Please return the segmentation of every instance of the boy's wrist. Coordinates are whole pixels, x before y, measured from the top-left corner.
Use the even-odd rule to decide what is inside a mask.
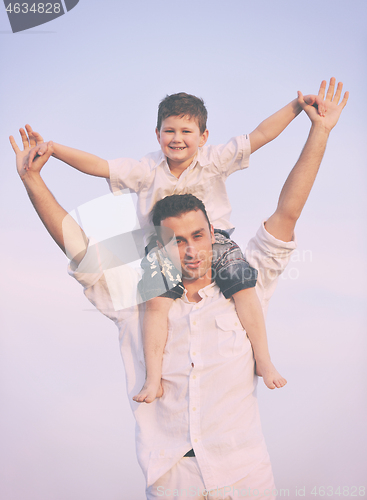
[[[52,156],[58,159],[58,156],[59,144],[56,143],[52,141],[53,143],[53,152],[51,156]]]

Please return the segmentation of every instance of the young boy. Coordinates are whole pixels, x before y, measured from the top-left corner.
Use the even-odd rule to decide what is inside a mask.
[[[139,161],[125,158],[108,162],[93,155],[53,143],[54,156],[81,171],[93,175],[108,178],[113,193],[128,188],[138,195],[137,213],[141,228],[149,227],[151,210],[156,202],[168,195],[190,193],[202,200],[207,209],[210,220],[217,231],[213,247],[213,268],[216,281],[226,298],[233,296],[239,318],[252,344],[256,365],[256,373],[263,377],[265,384],[271,389],[284,386],[287,382],[277,371],[271,361],[268,348],[264,319],[260,303],[255,290],[256,271],[248,265],[238,247],[228,236],[234,229],[229,220],[231,209],[225,187],[225,181],[228,175],[248,166],[249,155],[278,136],[302,110],[297,98],[261,123],[251,134],[234,138],[225,145],[204,147],[209,136],[206,126],[207,112],[202,99],[183,93],[166,96],[159,105],[156,135],[162,151],[150,154]],[[181,296],[184,290],[180,282],[180,274],[156,247],[151,242],[148,246],[149,254],[142,264],[145,270],[139,289],[146,304],[144,323],[144,347],[147,377],[143,388],[133,399],[138,402],[151,402],[162,395],[161,372],[163,352],[167,337],[168,323],[168,312],[174,299]],[[196,279],[200,269],[200,257],[193,258],[188,252],[185,271]],[[162,274],[168,283],[166,292],[157,294],[154,278]],[[323,114],[322,103],[318,103],[318,96],[310,95],[303,98],[309,104],[319,106],[318,113]],[[33,135],[38,144],[43,142],[42,137],[27,125],[28,135]],[[33,154],[44,154],[44,146],[40,145]],[[177,241],[178,247],[185,242]],[[326,82],[322,82],[321,86],[326,86]]]

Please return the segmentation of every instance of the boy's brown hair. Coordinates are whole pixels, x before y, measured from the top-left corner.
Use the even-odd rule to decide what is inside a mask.
[[[160,132],[163,120],[171,116],[187,117],[195,119],[199,127],[201,135],[206,131],[207,111],[203,99],[197,97],[183,92],[175,94],[168,95],[161,101],[158,108],[157,128]]]

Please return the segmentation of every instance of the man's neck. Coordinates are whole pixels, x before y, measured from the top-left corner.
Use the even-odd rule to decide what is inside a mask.
[[[202,299],[199,294],[199,291],[212,283],[212,279],[205,276],[196,280],[191,280],[183,278],[183,284],[187,292],[186,296],[189,302],[200,302]]]

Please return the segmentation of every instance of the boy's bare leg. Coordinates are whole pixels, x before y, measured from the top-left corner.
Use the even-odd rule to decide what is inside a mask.
[[[267,387],[271,389],[283,387],[288,382],[278,372],[271,361],[268,346],[264,318],[260,302],[256,292],[255,288],[248,288],[234,294],[233,297],[235,301],[237,313],[242,324],[251,342],[254,354],[256,365],[256,371],[257,375],[262,376]]]
[[[168,312],[172,304],[173,300],[165,297],[157,297],[146,302],[146,311],[144,316],[143,333],[143,339],[146,370],[146,379],[142,389],[133,399],[137,402],[142,402],[151,403],[155,398],[163,396],[163,390],[161,382],[163,351],[167,340],[168,328]]]

